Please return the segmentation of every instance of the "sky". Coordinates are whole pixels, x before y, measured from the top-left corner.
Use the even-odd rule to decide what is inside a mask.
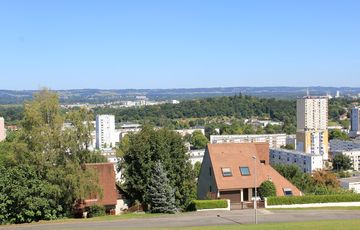
[[[251,86],[343,86],[360,87],[360,0],[306,0],[296,1],[282,0],[103,0],[0,0],[0,89],[37,89],[44,87],[59,89],[99,88],[106,89],[143,88],[177,88]]]

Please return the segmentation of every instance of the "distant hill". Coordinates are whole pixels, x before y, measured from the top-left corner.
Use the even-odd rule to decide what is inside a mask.
[[[90,89],[57,90],[60,96],[61,103],[99,103],[123,100],[129,100],[133,99],[137,96],[146,96],[151,100],[162,100],[179,99],[179,100],[219,96],[229,96],[237,94],[241,94],[267,98],[287,98],[292,99],[306,94],[307,88],[311,95],[324,95],[328,94],[335,95],[336,91],[340,91],[341,95],[346,95],[357,96],[360,92],[360,88],[342,87],[337,88],[333,87],[260,87],[219,87],[217,88],[210,88],[166,89],[116,89],[112,90]],[[19,104],[32,98],[33,93],[37,91],[31,90],[16,91],[14,90],[0,90],[0,104]]]

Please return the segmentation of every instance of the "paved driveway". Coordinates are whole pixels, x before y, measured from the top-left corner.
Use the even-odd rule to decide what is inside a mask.
[[[199,212],[165,216],[149,218],[138,219],[120,220],[104,222],[97,222],[85,221],[62,223],[40,224],[20,225],[8,227],[0,227],[0,230],[10,229],[27,230],[37,230],[52,229],[56,230],[67,229],[125,229],[140,228],[138,229],[149,228],[184,227],[218,225],[243,224],[250,224],[254,222],[254,210],[240,210],[242,211],[210,212]],[[284,222],[297,222],[323,220],[335,220],[358,219],[360,218],[360,211],[328,210],[274,210],[270,211],[266,210],[258,210],[258,217],[259,223]]]

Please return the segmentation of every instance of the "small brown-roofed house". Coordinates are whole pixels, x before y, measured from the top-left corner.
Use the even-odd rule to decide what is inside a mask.
[[[84,200],[83,206],[86,208],[94,205],[103,206],[105,207],[107,213],[113,212],[113,210],[116,210],[116,206],[118,201],[118,195],[119,197],[118,191],[116,185],[115,176],[114,163],[96,163],[92,164],[85,164],[86,169],[90,169],[95,170],[98,177],[98,182],[102,192],[101,194],[94,194]]]
[[[228,143],[224,144],[208,144],[201,168],[198,183],[198,195],[199,199],[213,198],[222,199],[229,199],[232,204],[237,204],[251,201],[255,190],[255,166],[256,168],[256,185],[257,189],[264,181],[270,180],[275,184],[277,196],[298,196],[302,195],[300,190],[298,189],[269,165],[269,147],[268,143],[245,143],[233,144]]]

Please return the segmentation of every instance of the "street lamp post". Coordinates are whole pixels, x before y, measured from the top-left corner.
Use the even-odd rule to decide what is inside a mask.
[[[259,223],[258,222],[257,217],[257,184],[256,179],[257,175],[256,166],[256,160],[257,160],[256,156],[251,157],[254,159],[254,186],[255,190],[254,188],[255,192],[254,204],[255,220],[255,224]]]

